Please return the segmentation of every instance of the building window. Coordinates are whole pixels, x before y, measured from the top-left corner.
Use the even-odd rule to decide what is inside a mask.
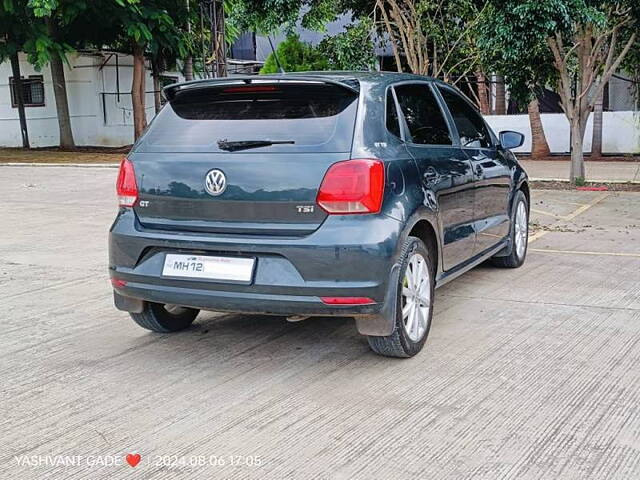
[[[27,78],[22,77],[22,85],[24,105],[26,107],[40,107],[45,106],[44,87],[43,76],[30,76]],[[10,86],[12,106],[13,108],[17,108],[17,91],[15,81],[13,77],[10,77]]]

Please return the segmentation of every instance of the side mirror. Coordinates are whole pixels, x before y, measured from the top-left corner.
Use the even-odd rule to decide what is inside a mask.
[[[499,137],[500,145],[505,149],[512,149],[517,148],[523,145],[525,139],[524,135],[518,132],[512,131],[502,131],[499,133]]]

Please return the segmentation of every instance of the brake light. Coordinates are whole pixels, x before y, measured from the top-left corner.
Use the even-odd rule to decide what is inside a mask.
[[[384,166],[381,160],[375,159],[354,159],[333,164],[326,173],[318,192],[317,201],[320,207],[330,214],[361,214],[378,213],[381,208],[384,190]]]
[[[119,205],[123,207],[132,207],[138,199],[138,190],[136,182],[134,167],[130,160],[126,158],[122,160],[116,184],[116,189],[119,201]]]
[[[249,93],[270,92],[274,92],[280,90],[275,86],[241,86],[239,87],[232,87],[223,89],[223,93]]]
[[[373,304],[376,302],[370,298],[366,297],[320,297],[322,302],[329,305],[362,305]]]

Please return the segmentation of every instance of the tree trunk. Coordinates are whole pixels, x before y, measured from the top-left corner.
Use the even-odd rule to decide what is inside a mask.
[[[482,114],[486,115],[490,114],[490,108],[489,103],[488,90],[486,82],[486,76],[481,72],[476,72],[477,85],[479,101],[479,107]]]
[[[594,159],[598,159],[602,157],[602,144],[603,122],[603,93],[601,93],[596,100],[594,106],[593,133],[592,139],[591,158]]]
[[[213,20],[213,26],[214,30],[217,34],[212,34],[211,36],[213,59],[214,63],[213,68],[214,77],[219,78],[227,76],[226,63],[226,52],[225,29],[225,21],[224,2],[214,1],[212,6]]]
[[[159,64],[159,60],[154,57],[151,62],[152,68],[153,87],[154,93],[154,101],[155,113],[158,114],[162,108],[161,99],[160,69]]]
[[[134,43],[133,48],[133,56],[134,58],[132,87],[131,91],[134,120],[134,137],[136,141],[142,134],[147,125],[145,106],[145,69],[144,46]]]
[[[506,115],[506,94],[504,78],[503,76],[495,75],[495,89],[496,93],[495,108],[495,115]]]
[[[185,81],[189,81],[193,80],[193,58],[190,54],[185,60],[184,69],[184,73]]]
[[[23,148],[30,148],[24,103],[24,99],[18,53],[16,51],[11,57],[12,74],[14,81],[15,98],[18,110],[22,141]]]
[[[74,148],[75,146],[72,130],[67,95],[63,61],[59,54],[54,54],[51,59],[51,70],[57,113],[60,136],[60,147],[67,148]]]
[[[184,69],[184,76],[186,81],[190,81],[193,80],[193,58],[190,54],[185,58]],[[190,0],[186,0],[187,18],[187,33],[189,38],[191,38],[191,28],[190,5]]]
[[[576,118],[570,119],[571,139],[571,159],[570,180],[573,185],[585,179],[585,171],[583,151],[584,128],[581,124],[580,118],[576,114]]]
[[[541,159],[550,156],[550,151],[543,127],[539,109],[539,103],[537,99],[533,99],[528,105],[528,112],[531,129],[531,159]]]

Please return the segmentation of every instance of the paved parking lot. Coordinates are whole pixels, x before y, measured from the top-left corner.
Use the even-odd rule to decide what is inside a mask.
[[[502,270],[481,266],[438,291],[431,335],[423,354],[406,361],[374,356],[349,319],[313,319],[292,325],[281,318],[203,313],[192,329],[176,335],[149,334],[113,308],[106,268],[106,233],[115,211],[114,182],[116,170],[43,167],[0,167],[1,218],[0,251],[0,478],[79,479],[161,478],[504,479],[631,479],[640,477],[640,193],[533,191],[533,240],[526,265],[518,270]],[[101,466],[96,458],[117,458],[140,453],[140,465]],[[72,466],[71,456],[82,457]]]

